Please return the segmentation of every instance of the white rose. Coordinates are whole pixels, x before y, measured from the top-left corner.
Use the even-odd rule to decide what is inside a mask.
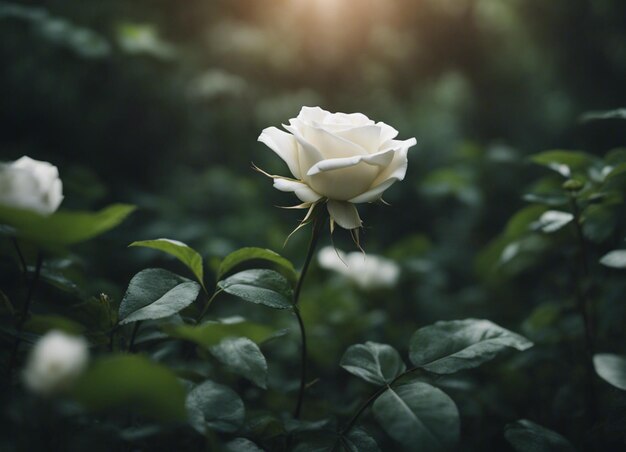
[[[345,253],[332,247],[323,247],[318,254],[318,263],[323,268],[334,271],[346,277],[353,282],[360,288],[364,290],[370,290],[388,288],[392,288],[397,284],[400,274],[400,268],[396,263],[383,257],[369,254],[368,255],[358,252]]]
[[[279,176],[271,176],[274,180],[274,187],[281,191],[292,192],[304,203],[300,207],[310,208],[318,202],[326,200],[331,220],[346,229],[360,228],[362,222],[354,204],[377,201],[394,182],[404,179],[408,163],[407,157],[408,149],[417,143],[414,137],[406,141],[394,140],[399,131],[382,122],[376,123],[361,113],[346,114],[342,113],[330,113],[318,107],[303,107],[298,117],[289,121],[289,125],[282,125],[289,133],[272,126],[264,130],[258,138],[284,160],[295,179]]]
[[[0,205],[31,210],[43,215],[49,215],[56,211],[63,200],[62,185],[57,167],[47,162],[39,161],[24,156],[13,162],[0,165]]]
[[[39,340],[31,351],[23,375],[24,383],[32,392],[46,396],[61,392],[69,388],[85,369],[89,359],[88,344],[84,338],[71,336],[59,331],[50,331]]]

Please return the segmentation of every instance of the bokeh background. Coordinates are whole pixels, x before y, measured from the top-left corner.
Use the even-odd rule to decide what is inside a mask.
[[[542,170],[529,164],[527,155],[547,149],[583,149],[599,155],[626,142],[626,130],[620,121],[580,122],[583,113],[626,106],[626,3],[622,0],[135,0],[49,0],[45,2],[0,2],[0,158],[9,161],[25,155],[57,164],[65,184],[65,208],[95,209],[112,202],[130,202],[140,208],[121,228],[75,250],[85,293],[107,292],[118,301],[132,275],[149,265],[177,266],[152,252],[126,249],[130,241],[166,237],[190,243],[211,261],[243,246],[268,247],[301,264],[308,234],[299,233],[283,248],[284,237],[298,224],[299,213],[273,207],[293,203],[290,195],[274,191],[269,180],[251,169],[252,162],[274,174],[284,172],[282,161],[256,140],[262,128],[286,122],[306,104],[334,111],[361,112],[395,126],[403,139],[415,136],[419,145],[410,152],[408,177],[387,192],[388,206],[362,206],[365,250],[395,259],[404,268],[400,286],[392,293],[364,294],[342,279],[315,268],[302,309],[312,326],[315,366],[334,375],[339,385],[350,385],[336,365],[347,344],[370,339],[404,345],[414,328],[441,319],[485,317],[527,334],[532,310],[558,292],[558,277],[547,287],[539,283],[557,263],[538,254],[494,274],[488,250],[512,214],[525,205],[522,196]],[[481,429],[482,435],[472,436],[475,449],[499,443],[503,422],[527,415],[560,430],[568,428],[566,395],[558,396],[557,371],[541,374],[546,386],[531,391],[527,373],[544,371],[520,365],[495,374],[508,384],[504,393],[481,389],[481,373],[450,390],[476,392],[480,400],[456,398],[464,414],[464,430]],[[354,249],[349,236],[339,231],[334,239],[339,248]],[[295,343],[284,355],[298,351]]]

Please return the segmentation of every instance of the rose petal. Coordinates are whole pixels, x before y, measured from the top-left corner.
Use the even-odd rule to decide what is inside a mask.
[[[379,122],[376,124],[381,130],[380,143],[384,145],[387,141],[392,140],[397,136],[399,132],[394,128],[390,126],[383,122]]]
[[[398,180],[397,178],[390,178],[378,185],[364,193],[349,200],[349,202],[357,204],[360,203],[370,202],[374,202],[380,199],[384,191],[386,190]]]
[[[380,150],[381,138],[381,128],[376,125],[365,125],[367,126],[362,126],[347,128],[348,129],[333,131],[337,136],[356,144],[363,148],[370,154],[375,153]]]
[[[282,131],[275,127],[271,127],[264,129],[257,140],[265,144],[276,153],[279,157],[285,161],[294,177],[299,178],[301,177],[297,145],[297,142],[294,136]]]
[[[325,159],[351,157],[357,155],[365,155],[369,154],[368,150],[357,143],[344,138],[336,132],[326,130],[321,126],[307,125],[293,121],[292,126],[297,128],[302,134],[306,141],[310,143],[317,148]]]
[[[355,229],[361,227],[362,223],[357,210],[355,206],[348,202],[329,200],[326,206],[331,217],[335,222],[337,224],[343,228],[348,229]]]
[[[401,144],[403,147],[394,154],[394,158],[388,166],[384,168],[374,181],[371,187],[376,187],[387,180],[392,178],[399,181],[404,179],[408,166],[408,161],[407,156],[409,148],[416,144],[415,138],[413,138],[402,142],[395,142]]]
[[[27,156],[24,156],[10,164],[13,168],[17,168],[25,170],[33,174],[38,183],[40,189],[43,191],[47,190],[59,176],[58,168],[50,163],[48,162],[35,160]]]
[[[58,209],[64,198],[62,193],[63,189],[62,180],[58,179],[53,182],[47,195],[47,200],[49,207],[49,213],[53,213]]]
[[[404,149],[408,149],[417,144],[416,138],[412,138],[407,140],[391,140],[387,142],[384,146],[381,146],[381,150],[395,149],[396,150]]]
[[[353,113],[349,114],[339,112],[332,114],[328,115],[325,119],[325,123],[338,124],[349,124],[353,126],[361,126],[372,125],[375,123],[365,115],[361,113]]]
[[[329,199],[341,201],[346,201],[368,190],[369,190],[380,171],[380,167],[361,162],[356,165],[331,171],[322,172],[309,177],[310,182],[306,182],[311,186],[311,188]]]
[[[320,161],[311,167],[307,173],[308,176],[312,176],[320,173],[354,166],[362,162],[366,163],[370,165],[385,167],[391,163],[394,157],[395,149],[388,149],[377,153],[366,155],[360,155],[342,158],[333,158]]]
[[[298,178],[308,183],[308,177],[307,175],[308,169],[324,158],[318,149],[306,139],[298,129],[292,125],[287,125],[283,124],[283,127],[290,132],[291,132],[297,141],[298,145],[299,167],[301,176]],[[294,119],[289,121],[294,125]]]
[[[331,113],[319,107],[311,107],[303,106],[300,112],[297,117],[297,119],[310,124],[314,122],[320,123],[324,122],[325,118],[331,115]]]
[[[274,188],[284,192],[294,192],[298,198],[302,201],[306,203],[314,202],[322,198],[322,196],[312,190],[309,186],[305,184],[300,182],[287,179],[279,178],[274,178]]]

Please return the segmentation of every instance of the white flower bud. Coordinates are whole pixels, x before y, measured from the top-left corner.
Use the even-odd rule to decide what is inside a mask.
[[[28,389],[35,393],[46,396],[62,392],[70,387],[87,366],[89,355],[87,341],[82,337],[71,336],[59,331],[54,330],[49,332],[39,340],[31,351],[23,375],[23,380]]]
[[[47,162],[39,161],[24,156],[13,162],[0,165],[0,205],[30,210],[43,215],[48,215],[53,213],[57,210],[63,199],[62,186],[57,167]]]

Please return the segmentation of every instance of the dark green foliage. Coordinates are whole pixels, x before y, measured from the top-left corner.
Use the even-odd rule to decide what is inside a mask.
[[[169,317],[177,313],[194,302],[200,291],[199,284],[162,269],[146,269],[134,276],[120,305],[119,314],[119,323],[123,324],[145,320],[159,319]]]
[[[426,0],[142,1],[21,2],[0,0],[0,161],[28,155],[58,165],[65,195],[61,209],[49,218],[0,205],[0,450],[296,451],[602,451],[623,450],[626,442],[626,303],[626,120],[626,3],[622,0]],[[400,137],[417,137],[404,181],[384,192],[387,203],[359,204],[365,255],[384,255],[398,264],[402,274],[396,286],[370,290],[353,283],[346,274],[321,269],[314,255],[297,307],[293,299],[311,231],[306,227],[284,242],[305,212],[274,208],[298,203],[251,169],[253,163],[273,174],[285,174],[285,164],[256,140],[263,128],[287,123],[303,105],[319,105],[333,111],[359,111],[398,128]],[[52,329],[86,337],[91,357],[87,371],[66,391],[47,398],[28,389],[23,376],[35,343]],[[302,317],[308,340],[303,409],[299,420],[293,415],[300,384],[300,332],[295,313]],[[344,251],[356,250],[350,236],[338,228],[331,243]],[[331,245],[327,226],[319,245]],[[36,277],[39,251],[44,261]]]
[[[234,391],[227,387],[211,381],[206,381],[192,389],[187,396],[186,402],[186,406],[189,416],[189,421],[194,428],[201,434],[206,434],[208,429],[212,429],[223,432],[233,432],[238,430],[243,423],[245,412],[244,404],[240,398]]]
[[[533,344],[523,337],[502,328],[486,320],[467,319],[459,321],[439,322],[433,325],[425,327],[419,330],[412,336],[410,346],[410,359],[415,366],[437,374],[448,374],[462,370],[476,367],[510,348],[522,351],[530,348]]]
[[[109,410],[114,408],[122,412],[129,410],[140,414],[148,418],[167,421],[176,420],[180,421],[186,418],[184,407],[185,393],[184,388],[173,373],[168,369],[152,362],[144,357],[123,355],[112,355],[98,359],[79,381],[74,391],[74,396],[79,403],[90,410],[99,411]]]
[[[243,271],[218,282],[218,287],[225,292],[252,303],[261,304],[274,309],[290,309],[292,305],[291,302],[292,290],[288,281],[280,274],[271,270],[257,269]]]
[[[397,351],[390,345],[367,342],[368,343],[354,345],[348,348],[341,360],[340,365],[349,372],[358,377],[373,384],[380,385],[391,382],[406,370],[406,367]]]
[[[375,417],[389,435],[404,446],[407,450],[412,449],[435,451],[451,450],[458,440],[460,432],[460,425],[458,409],[452,400],[442,391],[428,384],[421,382],[412,382],[387,389],[373,404],[373,412]]]
[[[575,448],[562,436],[555,432],[534,423],[528,420],[520,420],[505,427],[505,436],[507,440],[517,452],[574,452]]]
[[[185,244],[184,243],[167,239],[157,239],[155,240],[150,240],[134,242],[129,245],[130,246],[144,247],[156,249],[162,251],[175,257],[188,267],[192,272],[200,284],[204,286],[204,274],[202,258],[197,252]]]

